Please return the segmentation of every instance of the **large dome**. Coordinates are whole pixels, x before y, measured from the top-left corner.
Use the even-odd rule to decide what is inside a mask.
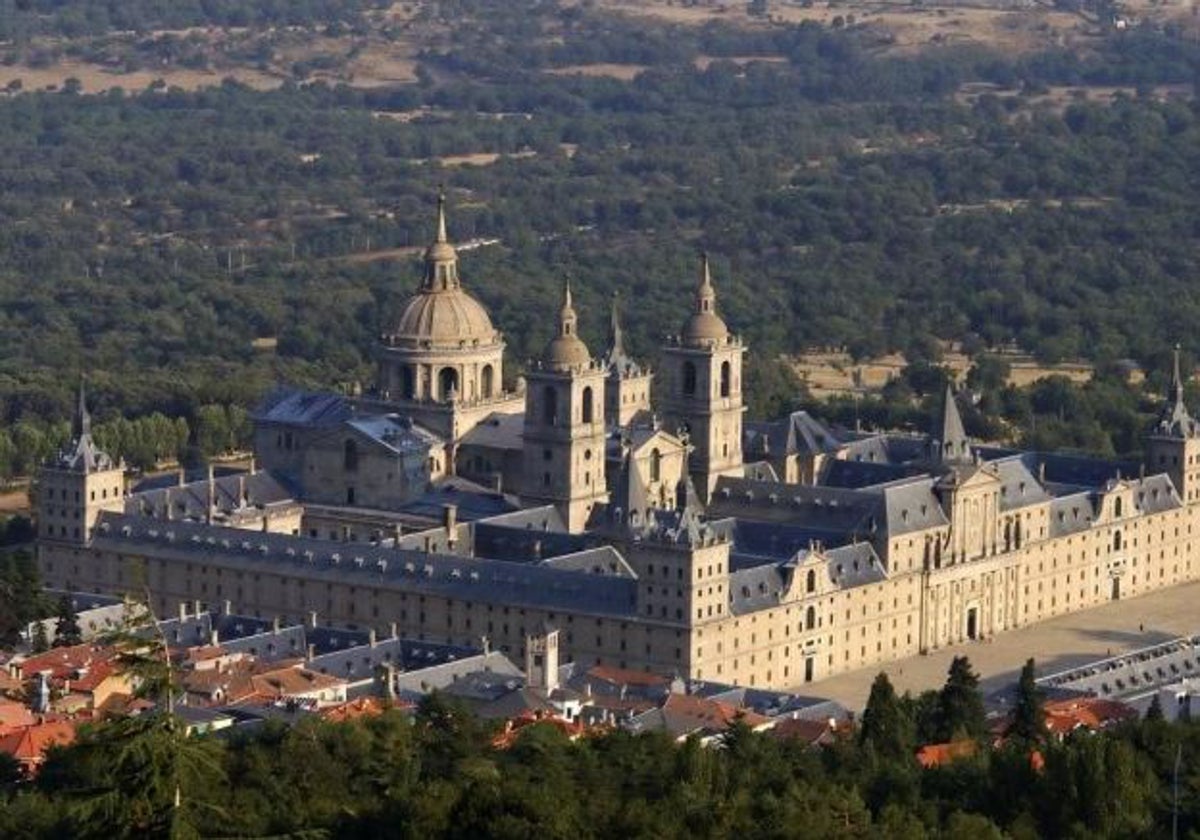
[[[409,300],[390,336],[394,341],[421,346],[455,347],[489,345],[499,342],[500,337],[484,307],[475,299],[460,288],[449,288],[444,290],[430,291],[424,290]]]
[[[384,335],[384,340],[389,344],[441,349],[496,345],[502,340],[486,310],[478,301],[462,289],[458,274],[457,253],[447,237],[444,194],[438,200],[437,231],[435,240],[426,251],[424,280],[418,293],[408,301],[395,327]]]

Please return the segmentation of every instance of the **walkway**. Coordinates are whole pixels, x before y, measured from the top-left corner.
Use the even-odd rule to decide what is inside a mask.
[[[1028,657],[1035,657],[1039,676],[1065,670],[1091,661],[1200,631],[1200,582],[1193,582],[1128,600],[1119,601],[1042,622],[996,636],[986,641],[968,643],[847,673],[795,688],[798,693],[835,699],[856,712],[864,707],[872,682],[879,672],[884,670],[899,693],[941,688],[953,657],[966,654],[980,678],[985,695],[1012,683]]]

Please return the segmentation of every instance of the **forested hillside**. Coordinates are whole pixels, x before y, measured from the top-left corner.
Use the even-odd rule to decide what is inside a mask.
[[[858,356],[896,348],[927,359],[934,339],[960,340],[977,349],[1014,342],[1048,360],[1083,356],[1103,365],[1128,356],[1160,372],[1177,340],[1192,355],[1199,313],[1200,117],[1190,95],[1198,46],[1161,30],[1115,33],[1090,52],[1007,57],[948,47],[907,58],[880,53],[870,27],[670,27],[531,1],[500,17],[483,1],[430,5],[417,85],[364,90],[318,83],[259,93],[232,83],[208,91],[21,92],[0,101],[0,417],[45,422],[64,419],[79,371],[90,372],[102,419],[160,411],[193,419],[202,404],[249,404],[277,379],[343,387],[370,382],[370,344],[418,277],[416,249],[430,237],[432,196],[445,183],[455,239],[499,240],[463,253],[465,282],[491,309],[519,365],[548,339],[556,286],[565,272],[576,278],[585,338],[600,349],[611,292],[621,290],[634,351],[648,358],[689,305],[698,249],[713,253],[721,309],[755,349],[756,405],[781,405],[767,390],[792,387],[761,367],[776,355],[815,345],[846,345]],[[124,3],[21,3],[16,18],[114,14]],[[560,71],[600,63],[635,68],[630,80]],[[1095,102],[1065,85],[1126,85],[1128,90]],[[320,3],[315,18],[361,13],[368,3]],[[213,24],[244,3],[197,5]],[[175,14],[192,6],[149,3],[147,20]]]

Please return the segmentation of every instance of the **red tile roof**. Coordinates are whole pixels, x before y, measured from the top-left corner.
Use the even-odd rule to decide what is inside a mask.
[[[610,666],[596,665],[586,672],[587,677],[610,683],[614,685],[624,685],[634,687],[665,687],[671,683],[671,679],[662,675],[629,669],[623,669]]]
[[[76,736],[75,723],[65,720],[55,720],[36,723],[13,731],[0,737],[0,751],[11,755],[24,766],[27,772],[31,772],[43,761],[45,752],[52,746],[71,744]]]
[[[978,749],[978,743],[968,740],[947,743],[929,744],[921,747],[916,754],[916,759],[921,766],[927,769],[944,766],[958,759],[974,755]]]
[[[1084,697],[1048,702],[1044,704],[1046,728],[1054,734],[1062,736],[1078,728],[1085,728],[1093,731],[1106,728],[1137,717],[1137,711],[1126,704],[1102,698]]]

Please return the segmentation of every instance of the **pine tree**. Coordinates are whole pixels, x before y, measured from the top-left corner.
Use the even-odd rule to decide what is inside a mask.
[[[31,651],[34,653],[40,653],[44,652],[50,648],[46,627],[44,622],[40,620],[33,623],[30,642]]]
[[[944,741],[966,738],[982,738],[986,733],[986,718],[982,695],[979,689],[979,679],[966,656],[954,657],[949,670],[947,680],[938,697],[939,737]]]
[[[902,706],[886,673],[880,673],[873,682],[869,698],[862,717],[862,724],[859,736],[861,744],[872,746],[877,754],[890,758],[898,758],[913,755],[913,723]]]
[[[1031,742],[1041,742],[1045,736],[1045,715],[1043,707],[1044,697],[1035,680],[1035,659],[1029,658],[1023,667],[1018,681],[1013,723],[1009,733],[1012,737]]]
[[[82,643],[82,632],[79,626],[77,614],[73,603],[69,595],[63,595],[59,602],[58,609],[58,615],[55,630],[54,647],[60,647],[77,645]]]
[[[1153,697],[1149,706],[1144,716],[1144,720],[1148,722],[1159,722],[1164,721],[1165,717],[1160,698],[1157,692]]]

